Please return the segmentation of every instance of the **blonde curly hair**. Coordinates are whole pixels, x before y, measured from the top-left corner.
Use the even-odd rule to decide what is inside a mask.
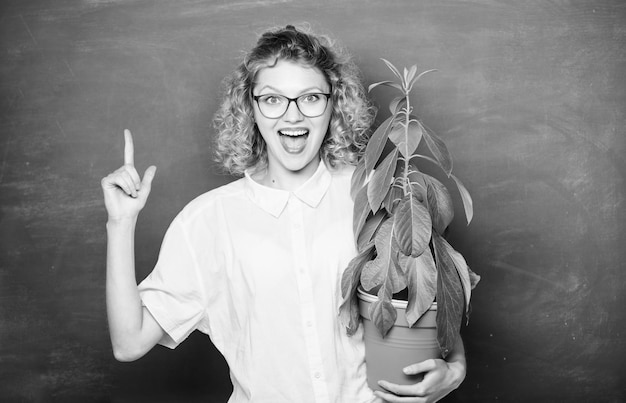
[[[224,90],[222,102],[213,119],[213,125],[216,132],[216,159],[230,174],[241,175],[247,169],[257,170],[265,167],[267,163],[267,152],[266,145],[255,123],[253,113],[252,89],[257,75],[261,69],[273,66],[280,60],[292,61],[307,66],[317,68],[326,78],[331,87],[332,111],[329,128],[320,149],[320,157],[333,167],[339,164],[356,164],[364,151],[375,112],[367,98],[360,79],[360,72],[347,53],[326,36],[317,35],[289,25],[284,28],[269,31],[261,35],[256,45],[244,58],[243,62],[223,82]]]

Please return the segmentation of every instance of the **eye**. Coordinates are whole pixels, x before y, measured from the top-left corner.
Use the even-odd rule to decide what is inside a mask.
[[[270,105],[277,105],[283,103],[284,101],[281,96],[273,95],[264,95],[259,98],[259,100],[263,103]]]
[[[320,94],[306,94],[301,97],[301,102],[308,103],[314,103],[319,101],[321,97]]]

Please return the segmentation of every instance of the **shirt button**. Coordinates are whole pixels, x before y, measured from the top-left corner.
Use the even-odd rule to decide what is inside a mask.
[[[306,324],[306,326],[310,328],[311,326],[312,328],[312,323],[311,321],[307,321]]]
[[[321,375],[321,374],[320,372],[316,372],[314,375],[316,379],[320,379]]]

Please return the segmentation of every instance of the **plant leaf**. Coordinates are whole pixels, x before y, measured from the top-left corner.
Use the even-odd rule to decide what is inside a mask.
[[[409,90],[412,89],[413,85],[423,76],[426,74],[438,71],[435,69],[429,69],[431,70],[427,70],[421,73],[416,77],[411,80],[408,86]]]
[[[415,79],[415,81],[419,80],[420,78],[426,74],[437,71],[437,69],[429,69],[419,74]]]
[[[408,130],[404,121],[393,127],[389,134],[389,139],[397,146],[404,158],[410,158],[417,148],[422,138],[422,126],[415,120],[409,120]]]
[[[402,155],[406,158],[405,153],[406,153],[405,138],[405,131],[403,123],[397,122],[392,127],[389,133],[388,137],[395,145]]]
[[[402,188],[398,185],[396,180],[390,189],[385,198],[383,202],[383,206],[389,214],[393,214],[397,206],[404,196],[404,192]]]
[[[367,175],[372,170],[373,170],[381,155],[384,149],[388,134],[393,118],[393,116],[391,116],[381,123],[370,138],[367,144],[364,157],[365,159],[365,171]]]
[[[350,261],[348,266],[344,271],[342,275],[341,286],[343,301],[339,308],[339,316],[342,323],[345,327],[348,335],[353,335],[358,328],[360,321],[360,317],[358,305],[358,299],[356,294],[362,269],[366,262],[372,259],[375,253],[374,245],[372,243]]]
[[[409,149],[409,154],[413,154],[417,148],[423,137],[423,128],[419,121],[411,119],[409,122],[408,132],[409,140],[408,142],[409,146],[408,151]]]
[[[402,254],[414,257],[421,255],[428,246],[431,238],[432,225],[430,215],[427,208],[418,201],[416,197],[410,195],[402,200],[394,216],[394,234]]]
[[[372,321],[379,331],[383,338],[384,338],[394,324],[397,317],[397,313],[391,302],[392,296],[392,292],[390,291],[388,286],[382,286],[378,292],[378,300],[370,305],[369,313]]]
[[[452,161],[451,156],[443,140],[431,131],[426,128],[422,123],[418,124],[423,127],[422,133],[428,147],[436,160],[447,176],[450,176],[452,169]]]
[[[413,80],[417,71],[417,65],[412,65],[408,72],[406,80],[407,86],[407,87],[411,85],[412,85]]]
[[[468,267],[469,274],[470,278],[470,285],[472,290],[477,286],[480,281],[481,277],[480,275],[479,275],[474,272]]]
[[[386,80],[382,81],[373,83],[368,86],[368,92],[370,92],[375,88],[379,86],[385,84],[390,83],[393,81]]]
[[[389,109],[392,114],[392,115],[396,115],[401,108],[405,107],[407,103],[406,101],[406,97],[404,96],[398,96],[391,101],[389,105]]]
[[[428,160],[429,161],[435,165],[437,166],[441,166],[440,165],[437,160],[436,160],[433,158],[426,155],[418,154],[417,154],[413,156],[416,157]]]
[[[437,315],[438,343],[444,359],[454,347],[459,334],[463,311],[464,299],[463,288],[456,268],[454,263],[443,244],[444,239],[434,231],[433,236],[433,246],[435,251],[436,263],[438,273],[437,288]]]
[[[398,84],[391,81],[386,80],[384,81],[378,82],[371,84],[368,88],[368,92],[371,92],[374,88],[382,85],[392,87],[397,89],[403,92],[403,88],[399,85]]]
[[[354,294],[359,284],[360,275],[364,265],[374,257],[375,253],[374,243],[373,242],[369,244],[350,261],[347,267],[342,274],[341,286],[342,296],[344,299]]]
[[[423,174],[416,170],[409,173],[409,177],[410,181],[409,191],[417,198],[420,203],[422,203],[426,200],[427,190],[427,186],[423,178]]]
[[[400,264],[406,267],[405,275],[407,279],[408,297],[408,303],[406,311],[406,318],[411,328],[426,311],[427,311],[435,299],[437,290],[437,270],[430,249],[426,249],[423,254],[416,258],[400,254]]]
[[[463,204],[468,226],[473,218],[473,202],[470,194],[460,180],[456,176],[450,175],[455,182],[459,190]]]
[[[395,171],[398,158],[398,151],[394,148],[385,158],[374,172],[367,186],[367,194],[371,209],[374,212],[378,211],[382,203],[393,182],[393,175]]]
[[[438,233],[442,234],[454,218],[454,209],[451,197],[448,190],[442,183],[432,176],[424,174],[423,177],[427,184],[427,194],[428,206],[433,222],[433,226]]]
[[[365,223],[368,216],[371,212],[367,196],[367,187],[365,186],[358,191],[354,202],[353,215],[353,229],[354,239],[357,240],[359,239],[359,235]]]
[[[394,74],[398,79],[402,80],[403,78],[402,76],[397,69],[392,63],[387,60],[383,58],[381,58],[381,59]]]
[[[357,246],[358,250],[362,250],[363,247],[371,242],[376,232],[382,223],[384,219],[387,216],[385,211],[381,209],[375,214],[365,221],[363,227],[358,236],[357,242]]]
[[[467,264],[463,256],[450,245],[446,240],[442,238],[442,244],[445,248],[448,254],[452,260],[456,269],[464,291],[465,301],[465,313],[469,307],[470,300],[471,294],[471,285],[468,265]]]
[[[365,161],[363,157],[357,165],[356,168],[353,172],[351,179],[351,196],[353,200],[355,199],[357,194],[360,189],[364,184],[367,176],[365,169]]]
[[[398,292],[406,287],[406,283],[403,274],[394,263],[394,253],[397,253],[397,245],[394,249],[393,227],[394,225],[393,220],[387,219],[382,224],[375,237],[376,257],[364,265],[361,275],[361,283],[365,290],[368,291],[381,287],[389,287],[392,294]]]

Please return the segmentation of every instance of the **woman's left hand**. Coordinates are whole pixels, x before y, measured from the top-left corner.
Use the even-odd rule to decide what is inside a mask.
[[[407,385],[394,384],[386,381],[379,381],[379,385],[389,392],[375,391],[375,395],[390,403],[403,403],[407,402],[416,403],[430,403],[437,402],[454,390],[461,384],[465,377],[466,369],[464,361],[457,361],[447,362],[441,359],[431,359],[409,366],[403,369],[407,375],[424,374],[423,380],[415,384]]]

